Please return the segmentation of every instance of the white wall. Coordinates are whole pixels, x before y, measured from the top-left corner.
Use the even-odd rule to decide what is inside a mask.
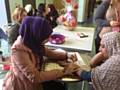
[[[3,25],[7,24],[7,15],[5,5],[5,0],[0,0],[0,12],[1,10],[0,15],[0,27],[3,27]]]
[[[53,3],[53,0],[46,0],[46,3],[51,4]]]
[[[77,17],[78,16],[77,20],[79,21],[77,22],[84,22],[86,20],[87,16],[87,11],[88,13],[87,9],[89,0],[79,0],[78,9],[78,13]]]

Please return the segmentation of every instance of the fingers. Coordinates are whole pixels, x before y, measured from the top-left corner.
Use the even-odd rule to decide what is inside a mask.
[[[116,26],[120,25],[120,23],[116,21],[110,21],[110,25],[112,26]]]
[[[68,65],[69,63],[70,62],[61,61],[56,62],[61,66],[64,67]]]
[[[70,62],[74,62],[77,61],[77,57],[75,53],[69,53],[67,54],[68,60],[66,61]]]
[[[64,69],[65,73],[65,74],[69,75],[79,70],[80,68],[77,64],[73,63],[68,64]]]
[[[80,68],[81,67],[75,67],[73,70],[73,72],[77,72]]]

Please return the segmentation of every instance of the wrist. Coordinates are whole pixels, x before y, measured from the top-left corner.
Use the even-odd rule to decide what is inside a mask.
[[[91,81],[91,71],[82,71],[81,74],[81,79],[84,80]]]
[[[84,71],[82,70],[80,70],[75,73],[79,76],[81,76],[81,73]]]

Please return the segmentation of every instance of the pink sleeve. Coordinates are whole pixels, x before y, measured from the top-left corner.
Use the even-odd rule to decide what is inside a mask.
[[[28,78],[31,82],[42,82],[50,80],[56,79],[62,76],[63,76],[63,74],[62,70],[58,70],[46,71],[38,71],[36,67],[35,66],[32,61],[33,61],[30,57],[31,54],[27,53],[29,52],[21,51],[14,51],[12,55],[12,61],[15,61],[13,63],[15,64],[15,68],[16,66],[18,70],[22,72],[20,73],[23,73],[27,79]]]

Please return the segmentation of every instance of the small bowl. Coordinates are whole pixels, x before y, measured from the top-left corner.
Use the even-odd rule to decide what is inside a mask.
[[[65,41],[65,36],[61,34],[52,34],[50,38],[49,37],[49,42],[53,44],[63,44]]]

